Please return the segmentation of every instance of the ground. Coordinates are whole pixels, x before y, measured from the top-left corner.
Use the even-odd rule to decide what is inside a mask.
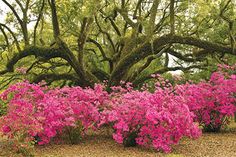
[[[182,139],[179,145],[174,146],[171,154],[166,154],[158,152],[152,149],[143,148],[139,147],[125,148],[121,145],[117,144],[105,130],[96,134],[92,133],[83,138],[83,139],[80,143],[76,145],[60,144],[53,144],[45,146],[37,146],[35,156],[38,157],[145,157],[206,157],[236,157],[236,124],[234,123],[230,128],[225,131],[221,133],[203,133],[202,137],[196,140],[192,140],[187,138]],[[0,156],[8,157],[12,156],[16,156],[7,151],[3,144],[4,143],[2,140],[2,146],[0,142]]]

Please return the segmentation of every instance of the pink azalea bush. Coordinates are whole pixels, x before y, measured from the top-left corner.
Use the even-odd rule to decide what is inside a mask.
[[[90,126],[95,130],[100,122],[100,109],[102,108],[102,104],[107,100],[108,94],[103,89],[102,85],[95,85],[94,89],[89,88],[83,89],[79,87],[70,88],[66,87],[61,89],[49,89],[40,85],[36,84],[31,84],[27,82],[22,82],[11,86],[4,92],[1,95],[1,99],[7,103],[8,103],[8,107],[7,114],[0,118],[0,124],[1,132],[9,138],[17,139],[19,135],[23,138],[16,142],[17,147],[23,144],[21,143],[32,143],[37,136],[38,144],[45,144],[49,143],[51,139],[57,135],[57,134],[62,132],[65,127],[76,127],[77,122],[81,120],[85,132]]]
[[[114,124],[113,127],[115,131],[113,137],[118,143],[122,143],[126,146],[132,146],[136,144],[144,146],[151,146],[158,150],[162,150],[165,152],[170,152],[172,144],[177,144],[183,136],[187,136],[192,138],[196,138],[200,136],[201,132],[197,125],[193,121],[194,114],[190,112],[188,106],[184,102],[182,96],[176,96],[172,93],[171,89],[165,90],[158,88],[153,94],[149,92],[145,91],[130,91],[124,94],[120,95],[120,97],[117,96],[113,98],[113,107],[108,114],[108,121]]]
[[[1,117],[0,118],[0,131],[10,139],[13,141],[13,148],[17,151],[26,149],[27,150],[31,149],[34,143],[34,136],[39,132],[43,131],[43,129],[39,119],[36,118],[35,113],[36,109],[35,105],[40,102],[38,100],[42,99],[45,96],[41,89],[40,85],[32,85],[28,83],[20,83],[10,87],[4,92],[1,95],[1,99],[7,103],[8,103],[7,114]]]
[[[176,93],[177,93],[185,98],[185,101],[189,107],[190,111],[194,112],[196,116],[195,121],[199,122],[203,126],[206,131],[219,131],[222,127],[226,127],[229,122],[229,117],[232,117],[236,111],[236,75],[227,73],[225,67],[232,69],[232,67],[226,66],[220,66],[220,71],[212,73],[211,77],[209,81],[202,81],[197,84],[185,83],[187,84],[176,86]]]

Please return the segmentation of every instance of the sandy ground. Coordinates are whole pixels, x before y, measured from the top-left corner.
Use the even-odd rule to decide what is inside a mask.
[[[186,139],[188,138],[182,139],[179,145],[173,146],[172,154],[166,154],[158,152],[152,149],[143,148],[139,147],[125,148],[121,145],[118,144],[104,131],[96,134],[92,133],[84,138],[79,144],[75,145],[62,144],[58,145],[54,144],[45,146],[37,146],[35,154],[36,157],[167,157],[215,157],[236,157],[236,124],[234,123],[231,128],[221,133],[204,133],[202,137],[196,140]],[[0,141],[0,156],[8,157],[13,156],[18,156],[6,151],[3,142]]]

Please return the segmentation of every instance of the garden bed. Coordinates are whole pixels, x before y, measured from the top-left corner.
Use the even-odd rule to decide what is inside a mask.
[[[225,131],[221,133],[204,133],[199,139],[195,140],[191,140],[186,138],[181,140],[180,144],[173,147],[172,153],[168,154],[161,153],[156,151],[152,149],[148,149],[140,147],[133,147],[125,148],[121,145],[116,143],[112,138],[105,129],[97,133],[89,133],[80,143],[76,145],[62,144],[52,144],[45,146],[37,146],[35,150],[35,156],[38,157],[114,157],[141,157],[145,156],[152,157],[156,156],[178,157],[186,156],[187,157],[207,157],[205,156],[214,157],[231,157],[236,156],[236,124],[234,123]],[[4,140],[1,140],[0,151],[0,156],[8,157],[13,156],[18,156],[18,155],[11,153],[6,147]]]

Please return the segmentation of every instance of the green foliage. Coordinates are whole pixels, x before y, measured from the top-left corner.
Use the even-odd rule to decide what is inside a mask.
[[[74,125],[73,127],[71,126],[72,127],[67,126],[59,136],[58,138],[62,138],[64,140],[62,141],[67,141],[71,144],[77,144],[81,141],[82,137],[83,127],[82,123],[79,120],[74,128]]]
[[[0,101],[0,117],[6,114],[7,110],[7,104],[5,103],[1,100]]]
[[[8,141],[9,148],[12,148],[11,152],[12,151],[16,153],[20,156],[29,157],[34,157],[34,151],[35,153],[34,147],[35,143],[34,141],[28,142],[25,141],[27,135],[22,133],[19,131],[17,134],[16,132],[14,136],[15,138]]]
[[[135,138],[136,139],[138,137],[137,132],[130,132],[132,133],[128,133],[130,134],[126,136],[128,137],[124,140],[124,146],[127,147],[133,147],[137,145]]]

